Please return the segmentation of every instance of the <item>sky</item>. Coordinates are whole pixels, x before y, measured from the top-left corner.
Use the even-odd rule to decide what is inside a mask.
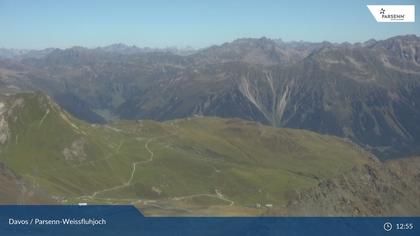
[[[40,49],[50,47],[68,48],[74,46],[94,47],[120,43],[142,47],[187,47],[200,48],[231,41],[240,38],[249,37],[256,38],[265,37],[287,41],[305,41],[318,42],[322,41],[341,42],[361,42],[372,38],[381,39],[403,34],[420,34],[420,0],[282,0],[152,0],[148,1],[136,0],[34,0],[0,0],[0,48]],[[366,6],[368,4],[416,4],[416,23],[377,23]]]

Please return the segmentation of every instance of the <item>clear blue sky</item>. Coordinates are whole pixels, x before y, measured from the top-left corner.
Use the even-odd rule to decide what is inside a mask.
[[[13,48],[32,48],[84,46],[91,47],[108,45],[114,43],[122,43],[144,47],[190,46],[198,48],[221,43],[244,37],[259,37],[280,38],[286,41],[294,40],[317,41],[348,42],[364,41],[371,38],[381,39],[400,34],[420,34],[420,0],[316,0],[252,0],[162,0],[138,1],[118,0],[113,1],[99,0],[0,0],[0,47]],[[366,6],[368,4],[416,4],[416,23],[377,23],[371,15]]]

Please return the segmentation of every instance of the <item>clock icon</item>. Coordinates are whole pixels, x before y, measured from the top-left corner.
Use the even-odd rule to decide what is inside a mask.
[[[387,232],[392,230],[392,224],[390,222],[386,222],[383,226],[384,230],[387,231]]]

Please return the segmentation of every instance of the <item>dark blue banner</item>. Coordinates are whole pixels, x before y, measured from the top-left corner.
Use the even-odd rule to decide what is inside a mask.
[[[194,235],[253,235],[304,235],[321,236],[331,235],[348,236],[361,235],[420,235],[420,217],[144,217],[135,207],[129,206],[60,206],[0,206],[0,236],[29,235],[33,236],[42,235],[117,235],[181,235],[185,236]]]

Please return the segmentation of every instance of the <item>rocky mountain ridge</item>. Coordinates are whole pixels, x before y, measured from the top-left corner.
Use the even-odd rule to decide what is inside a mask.
[[[3,59],[0,63],[0,83],[3,90],[39,90],[48,93],[66,109],[76,116],[87,121],[103,123],[114,119],[151,119],[161,121],[198,115],[203,116],[235,117],[259,122],[279,127],[301,128],[351,139],[382,158],[392,158],[419,153],[420,87],[420,39],[414,35],[394,37],[390,39],[351,44],[291,42],[287,43],[264,38],[256,39],[240,39],[229,43],[200,50],[190,55],[182,56],[169,52],[116,53],[96,49],[74,48],[63,50],[54,50],[41,58]]]

